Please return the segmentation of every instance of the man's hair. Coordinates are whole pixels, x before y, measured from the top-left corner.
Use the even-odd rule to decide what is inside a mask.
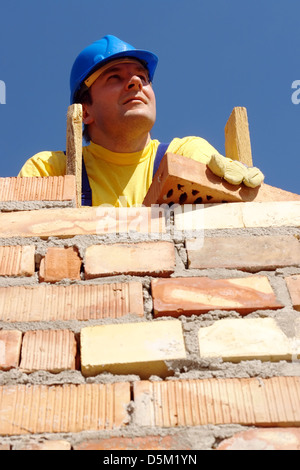
[[[92,103],[92,99],[89,88],[88,88],[82,92],[83,93],[78,94],[78,97],[76,101],[81,104],[87,104],[91,105]],[[88,144],[91,140],[88,129],[88,125],[84,124],[83,128],[83,132],[82,134],[84,139]]]

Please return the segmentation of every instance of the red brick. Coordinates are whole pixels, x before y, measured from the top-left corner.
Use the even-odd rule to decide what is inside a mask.
[[[32,372],[40,370],[46,370],[53,373],[57,373],[62,371],[75,369],[75,362],[77,347],[74,333],[67,330],[39,330],[26,332],[23,339],[20,369],[27,372]]]
[[[126,274],[139,275],[168,276],[175,271],[175,252],[173,243],[161,241],[157,242],[145,242],[130,244],[125,243],[109,245],[96,245],[88,247],[86,251],[85,274],[87,279],[109,275]]]
[[[72,285],[68,286],[54,285],[22,286],[0,287],[0,320],[9,322],[26,321],[52,321],[85,320],[111,318],[119,318],[129,314],[133,314],[139,316],[143,316],[143,297],[142,284],[138,282],[131,282],[127,283],[117,283],[97,285]]]
[[[262,429],[252,429],[238,433],[229,439],[224,440],[217,448],[217,450],[300,450],[300,429],[292,428],[266,428]]]
[[[35,246],[21,246],[0,246],[0,276],[33,276],[35,272]]]
[[[255,201],[258,202],[265,201],[300,200],[300,195],[299,195],[273,187],[263,183],[260,187],[252,189],[242,184],[237,186],[228,183],[219,177],[213,174],[206,164],[195,161],[189,158],[169,153],[164,156],[143,203],[146,207],[154,204],[165,204],[176,203],[183,204],[229,202]]]
[[[296,275],[288,277],[285,278],[286,282],[291,298],[293,305],[293,306],[296,310],[300,311],[300,275]]]
[[[136,425],[145,426],[158,426],[163,427],[188,426],[234,424],[263,427],[270,426],[300,426],[300,377],[274,377],[266,379],[249,378],[241,379],[215,379],[174,380],[168,381],[140,381],[134,383],[135,421]]]
[[[71,450],[71,445],[68,441],[60,440],[46,440],[42,442],[32,443],[18,447],[18,450],[26,451],[39,450],[44,450],[48,451],[53,450],[57,450],[62,451]]]
[[[58,201],[75,200],[75,176],[67,175],[66,176],[50,177],[25,177],[27,178],[16,177],[0,178],[0,202],[23,201]]]
[[[45,209],[26,211],[21,211],[17,213],[11,212],[2,212],[0,215],[0,237],[37,237],[46,238],[54,236],[64,238],[79,235],[99,235],[113,233],[131,232],[144,233],[166,233],[164,212],[157,207],[151,208],[144,207],[120,208],[107,207],[99,207],[70,208],[58,209]]]
[[[8,444],[3,444],[1,445],[0,446],[0,451],[5,450],[10,450],[10,445]]]
[[[252,277],[228,279],[212,279],[205,277],[158,279],[152,280],[152,294],[154,301],[154,313],[155,317],[166,315],[171,315],[177,317],[181,315],[189,315],[206,313],[211,310],[234,310],[242,314],[246,314],[259,309],[275,309],[283,307],[277,300],[266,276],[250,276]]]
[[[79,255],[78,250],[74,247],[49,247],[45,256],[41,261],[40,268],[40,281],[51,282],[57,282],[63,279],[80,280],[80,272],[82,261]]]
[[[132,437],[115,437],[99,440],[82,442],[81,444],[74,446],[74,450],[191,450],[191,446],[187,445],[184,440],[180,438],[180,435],[168,435],[166,436],[158,436]]]
[[[22,340],[22,333],[17,330],[0,330],[0,370],[7,370],[18,367]]]
[[[300,264],[300,243],[294,236],[274,236],[271,235],[267,236],[210,237],[204,237],[203,242],[200,247],[197,239],[187,241],[186,244],[189,264],[189,268],[222,268],[239,269],[249,271],[269,270],[287,266],[295,266]]]
[[[60,386],[32,385],[34,386],[18,385],[4,386],[0,387],[0,435],[16,435],[46,433],[55,433],[108,430],[120,428],[128,422],[127,407],[130,401],[130,384],[126,382],[111,384],[89,384],[77,385],[67,384]]]

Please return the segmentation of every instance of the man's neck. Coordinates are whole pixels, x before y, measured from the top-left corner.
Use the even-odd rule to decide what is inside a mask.
[[[128,138],[127,136],[119,136],[114,139],[108,138],[105,136],[91,136],[91,140],[96,144],[100,145],[110,151],[117,153],[132,153],[136,152],[141,151],[147,146],[151,139],[150,133],[144,136],[132,138]]]

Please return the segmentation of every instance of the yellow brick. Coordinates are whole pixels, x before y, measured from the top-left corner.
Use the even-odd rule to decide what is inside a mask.
[[[154,375],[165,377],[171,373],[164,361],[183,359],[186,357],[181,321],[175,320],[171,321],[159,321],[109,325],[105,325],[83,328],[81,331],[81,363],[82,373],[86,376],[93,376],[105,371],[115,374],[135,374],[144,379]]]

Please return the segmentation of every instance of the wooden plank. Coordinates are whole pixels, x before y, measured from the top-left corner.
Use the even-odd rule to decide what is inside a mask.
[[[225,129],[225,155],[233,160],[237,160],[245,164],[250,167],[253,167],[252,157],[250,137],[248,119],[247,115],[247,111],[245,107],[235,107],[232,112],[226,124]]]
[[[68,107],[67,118],[67,129],[66,150],[67,160],[66,175],[75,175],[76,185],[76,193],[77,207],[81,207],[81,194],[82,156],[82,105],[77,103]]]
[[[143,202],[144,205],[149,207],[153,204],[200,204],[228,202],[245,202],[296,201],[300,201],[300,195],[289,192],[263,183],[258,188],[249,188],[243,184],[237,185],[232,185],[214,174],[205,164],[195,161],[189,158],[167,153],[163,158],[156,174]]]

